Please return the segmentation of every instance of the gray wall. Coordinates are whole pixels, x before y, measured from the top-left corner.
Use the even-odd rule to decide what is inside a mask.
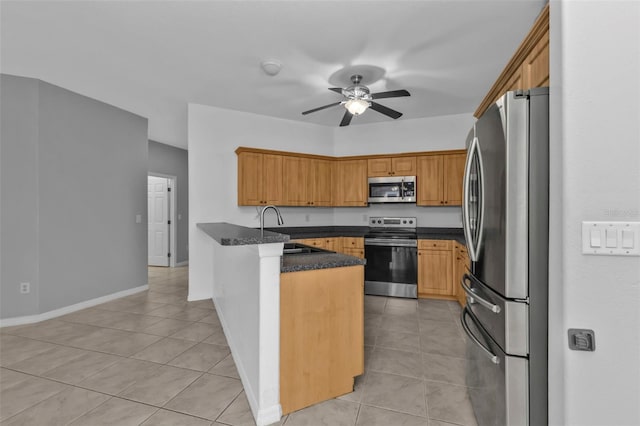
[[[147,174],[147,119],[41,81],[1,74],[0,86],[2,138],[1,143],[2,188],[0,210],[2,241],[0,254],[1,292],[0,319],[42,313],[147,284],[146,178]],[[19,294],[19,282],[32,282],[31,294]],[[135,220],[137,214],[141,215],[141,223],[137,224]]]
[[[175,209],[176,217],[176,253],[172,254],[176,257],[176,263],[188,261],[189,258],[188,253],[188,154],[187,150],[152,141],[150,140],[148,144],[148,170],[149,174],[171,175],[176,177],[176,193],[177,197]]]

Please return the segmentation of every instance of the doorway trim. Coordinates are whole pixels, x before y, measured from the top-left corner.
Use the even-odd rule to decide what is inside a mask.
[[[169,227],[169,251],[171,255],[169,258],[169,267],[176,267],[176,259],[177,255],[176,250],[176,220],[177,180],[177,176],[153,172],[148,172],[148,176],[164,178],[168,179],[168,188],[170,188],[169,195],[169,218],[170,222]],[[147,216],[148,218],[148,211]]]

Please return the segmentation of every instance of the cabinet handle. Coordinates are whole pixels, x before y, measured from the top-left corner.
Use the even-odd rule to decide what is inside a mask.
[[[444,201],[444,204],[448,204],[448,201]]]
[[[444,202],[442,201],[440,201],[440,204],[444,204]]]

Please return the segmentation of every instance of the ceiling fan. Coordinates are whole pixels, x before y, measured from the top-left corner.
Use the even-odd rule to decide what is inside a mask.
[[[362,76],[357,74],[350,77],[353,85],[345,88],[328,88],[330,90],[343,95],[345,99],[344,100],[302,112],[303,116],[304,115],[335,106],[343,104],[346,109],[345,113],[340,123],[340,127],[349,125],[353,117],[362,114],[369,108],[395,119],[400,118],[403,114],[373,101],[378,99],[409,96],[411,94],[406,90],[398,90],[383,92],[371,93],[368,87],[360,84]]]

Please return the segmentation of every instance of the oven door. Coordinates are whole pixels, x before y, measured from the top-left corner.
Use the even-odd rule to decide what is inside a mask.
[[[365,294],[381,295],[398,297],[417,298],[417,240],[384,239],[376,238],[370,239],[366,238],[365,243],[365,257],[367,261],[365,268]]]
[[[478,425],[489,426],[525,426],[529,424],[529,362],[527,358],[507,355],[480,324],[474,314],[466,307],[462,310],[461,319],[462,326],[468,337],[467,342],[466,384],[468,389],[469,396]]]

